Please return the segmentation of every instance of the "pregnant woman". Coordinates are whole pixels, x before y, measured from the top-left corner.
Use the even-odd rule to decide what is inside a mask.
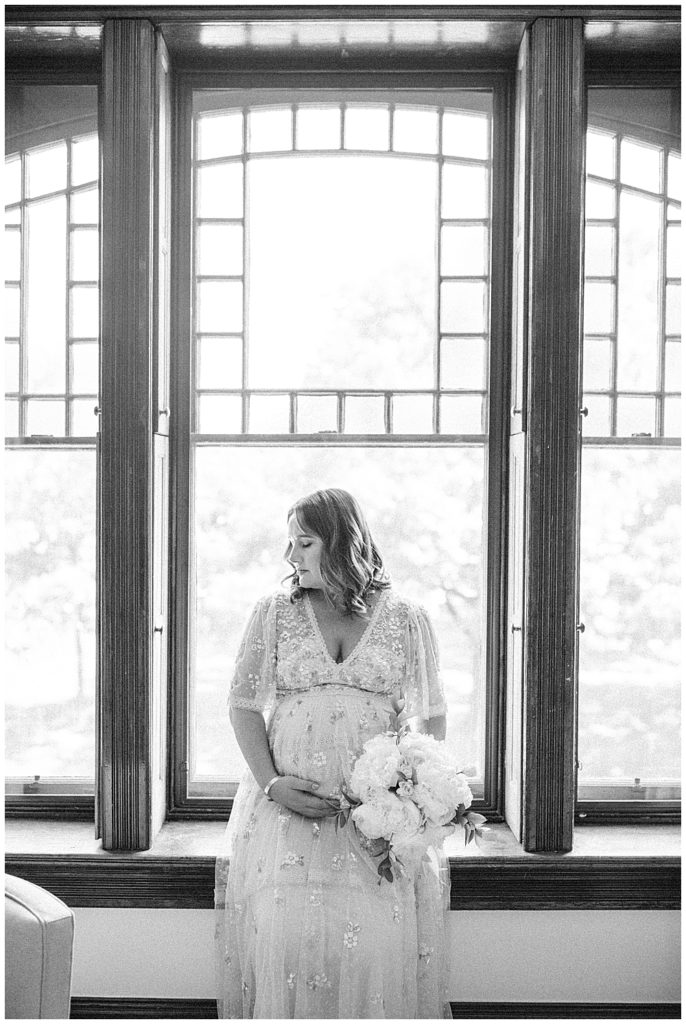
[[[237,792],[223,847],[216,862],[218,1016],[228,1018],[431,1018],[451,1016],[447,1000],[444,937],[447,888],[445,862],[439,850],[431,849],[424,859],[391,882],[379,878],[376,864],[351,822],[338,828],[335,816],[355,762],[368,738],[388,729],[399,701],[403,701],[403,719],[441,739],[445,732],[445,706],[439,678],[435,638],[424,609],[394,592],[357,501],[342,489],[315,491],[289,510],[287,558],[293,569],[289,590],[262,598],[253,610],[239,650],[229,698],[231,722],[249,769]]]

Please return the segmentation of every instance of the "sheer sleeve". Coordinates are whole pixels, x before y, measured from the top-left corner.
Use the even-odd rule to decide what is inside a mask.
[[[446,707],[442,684],[440,677],[438,648],[436,638],[427,613],[421,606],[409,606],[406,646],[406,675],[402,695],[405,699],[405,712],[410,716],[418,716],[425,720],[445,713]]]
[[[250,616],[242,638],[236,660],[227,703],[233,708],[264,712],[270,708],[275,696],[276,672],[276,597],[270,596],[259,600]]]

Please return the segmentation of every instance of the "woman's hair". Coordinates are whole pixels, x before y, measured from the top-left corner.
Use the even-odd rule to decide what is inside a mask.
[[[370,590],[390,587],[390,580],[359,504],[351,494],[342,489],[332,488],[316,491],[300,499],[289,509],[287,517],[295,516],[300,527],[317,536],[322,542],[320,571],[326,594],[330,600],[338,599],[348,613],[367,614],[365,598]],[[300,587],[297,572],[286,578],[291,580],[291,602],[301,599],[305,588]]]

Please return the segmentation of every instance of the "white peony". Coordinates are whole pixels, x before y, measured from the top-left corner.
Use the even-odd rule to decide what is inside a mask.
[[[364,801],[370,800],[373,796],[381,791],[385,791],[396,785],[400,777],[398,769],[401,759],[396,738],[392,735],[378,734],[366,742],[363,752],[358,759],[352,771],[349,784],[352,794]]]
[[[370,839],[382,838],[393,842],[393,844],[405,842],[420,832],[423,822],[421,813],[413,801],[401,800],[392,792],[377,792],[372,799],[355,808],[351,815],[359,830]]]

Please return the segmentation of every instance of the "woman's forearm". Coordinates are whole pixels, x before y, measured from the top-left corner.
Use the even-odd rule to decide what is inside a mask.
[[[231,708],[230,713],[230,718],[238,744],[251,772],[260,788],[264,788],[277,773],[269,747],[264,719],[261,713],[245,709]]]

